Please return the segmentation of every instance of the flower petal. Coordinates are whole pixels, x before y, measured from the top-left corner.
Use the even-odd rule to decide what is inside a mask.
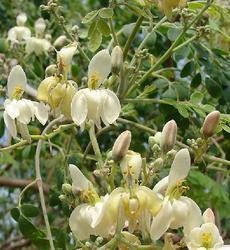
[[[106,125],[114,123],[119,116],[119,115],[121,111],[121,107],[120,102],[118,98],[115,93],[109,90],[103,90],[103,99],[104,99],[101,112],[101,116],[102,120],[104,123]]]
[[[167,176],[162,179],[154,186],[153,191],[158,192],[156,193],[164,194],[166,190],[167,189],[169,176]]]
[[[35,102],[33,102],[34,112],[34,113],[36,117],[42,125],[45,125],[46,121],[47,123],[48,117],[48,111],[45,105],[41,103]]]
[[[93,187],[92,183],[85,177],[78,167],[70,163],[69,168],[72,181],[72,187],[73,191],[78,190],[88,190],[88,189]]]
[[[79,90],[74,96],[71,103],[71,115],[74,122],[79,126],[85,122],[88,113],[88,109],[87,100],[84,94],[83,90]]]
[[[18,106],[18,101],[14,99],[13,100],[7,99],[6,99],[4,103],[4,106],[5,110],[9,116],[13,119],[17,118],[20,114],[19,105]]]
[[[164,201],[163,205],[159,212],[158,213],[153,219],[150,230],[150,235],[152,240],[155,241],[157,240],[166,232],[170,225],[172,216],[172,207],[169,201]]]
[[[12,137],[15,138],[17,135],[17,131],[16,127],[15,120],[10,117],[5,110],[3,114],[4,122],[5,124],[7,129]]]
[[[186,220],[184,220],[183,227],[184,227],[183,231],[185,236],[189,234],[193,228],[198,227],[201,225],[202,221],[202,214],[200,209],[196,203],[191,199],[183,196],[179,199],[188,205],[189,209]]]
[[[91,227],[91,222],[92,218],[90,212],[89,214],[89,210],[90,206],[86,204],[82,204],[84,205],[77,206],[73,211],[70,216],[69,220],[69,224],[70,228],[74,235],[78,240],[84,240],[88,239],[93,232],[93,231]]]
[[[92,82],[92,79],[96,79],[96,86],[93,87],[98,88],[102,82],[106,79],[111,71],[111,57],[108,51],[109,50],[104,49],[104,50],[99,51],[91,60],[88,67],[88,75],[89,83]]]
[[[176,200],[174,200],[172,206],[172,221],[170,225],[170,228],[176,229],[183,226],[185,220],[186,222],[189,211],[189,208],[187,203],[180,199]]]
[[[15,94],[15,89],[18,87],[22,89],[23,90],[25,90],[27,82],[26,76],[24,71],[20,65],[15,65],[11,70],[8,77],[7,85],[7,89],[9,98],[13,98],[14,92]]]
[[[191,163],[190,156],[188,149],[181,149],[176,155],[173,162],[169,173],[169,177],[168,188],[169,188],[175,185],[177,181],[184,180],[187,176],[189,172]]]

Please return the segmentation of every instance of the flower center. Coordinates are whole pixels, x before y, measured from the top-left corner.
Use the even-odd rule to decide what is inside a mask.
[[[92,74],[88,82],[88,85],[90,89],[97,89],[99,86],[99,81],[100,77],[98,73],[93,73],[95,74]]]
[[[24,91],[20,86],[16,86],[13,94],[13,99],[15,99],[19,100],[21,98]]]
[[[184,193],[189,189],[188,187],[183,185],[184,180],[180,181],[179,181],[173,186],[169,189],[168,189],[166,193],[169,197],[170,201],[172,199],[179,199],[183,194]]]
[[[211,233],[209,232],[205,232],[207,233],[203,233],[201,236],[201,238],[202,246],[208,249],[211,248],[212,248],[213,242],[213,238]]]

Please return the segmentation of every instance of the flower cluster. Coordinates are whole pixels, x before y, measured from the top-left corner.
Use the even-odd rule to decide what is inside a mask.
[[[130,131],[124,131],[117,139],[114,144],[111,154],[115,166],[123,176],[123,180],[120,185],[103,196],[99,195],[93,183],[84,176],[78,167],[70,164],[69,168],[72,181],[72,187],[68,189],[67,196],[71,192],[72,207],[74,208],[69,219],[69,225],[76,239],[81,240],[88,240],[91,235],[99,236],[108,239],[120,233],[129,232],[130,235],[141,234],[144,239],[150,237],[153,242],[157,241],[171,229],[182,229],[184,236],[180,242],[192,250],[205,249],[221,249],[223,246],[223,241],[217,228],[212,210],[208,209],[204,212],[203,217],[199,206],[190,198],[184,195],[188,188],[185,184],[186,177],[188,176],[191,166],[190,154],[188,149],[182,149],[176,152],[170,168],[169,174],[161,180],[151,189],[144,185],[144,172],[143,159],[139,153],[129,150],[131,139],[131,135]],[[165,148],[171,149],[175,143],[176,131],[176,122],[170,121],[164,126],[163,131],[157,134],[158,141],[162,148],[162,152],[166,155],[168,151]],[[64,184],[62,189],[66,191],[65,187],[70,184]],[[63,196],[63,201],[69,200]]]

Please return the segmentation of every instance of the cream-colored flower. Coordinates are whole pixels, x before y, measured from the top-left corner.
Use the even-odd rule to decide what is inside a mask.
[[[40,19],[36,20],[35,25],[35,31],[37,36],[42,36],[46,28],[46,24],[44,19],[42,18],[38,18]]]
[[[51,47],[51,43],[48,40],[40,38],[32,37],[31,37],[27,40],[26,45],[26,53],[29,55],[33,53],[34,53],[38,56],[44,53],[47,53]]]
[[[101,119],[106,126],[115,122],[119,115],[121,110],[121,106],[118,98],[115,93],[110,90],[106,89],[97,89],[106,78],[109,74],[111,70],[111,58],[107,50],[102,50],[95,55],[92,59],[89,64],[88,71],[88,84],[89,88],[81,89],[74,95],[71,106],[71,110],[72,118],[75,123],[83,128],[86,121],[91,119],[98,128],[102,127],[101,126]]]
[[[57,52],[57,60],[58,66],[60,71],[63,71],[64,74],[68,74],[70,70],[73,56],[74,56],[75,52],[77,48],[77,44],[75,43],[72,44],[62,48],[61,50]]]
[[[189,241],[187,244],[189,250],[217,250],[222,249],[224,243],[218,229],[214,223],[205,223],[201,225],[201,227],[194,227],[189,235]]]
[[[15,138],[17,135],[17,122],[21,129],[27,125],[32,119],[33,121],[35,116],[40,122],[40,123],[44,125],[48,119],[48,112],[44,104],[29,100],[25,99],[20,99],[23,93],[26,88],[27,79],[25,73],[21,67],[22,66],[16,65],[18,66],[13,67],[9,75],[7,83],[7,92],[10,99],[5,99],[4,106],[5,110],[3,115],[5,124],[11,135]]]
[[[120,114],[121,108],[119,100],[115,94],[115,93],[107,89],[99,89],[95,90],[87,88],[78,91],[74,96],[72,100],[71,107],[71,113],[73,121],[79,126],[83,128],[87,120],[92,120],[99,129],[101,126],[101,119],[105,125],[108,125],[114,123]]]
[[[183,226],[184,233],[188,234],[191,230],[193,228],[200,225],[202,221],[200,208],[197,205],[193,200],[187,197],[182,195],[185,189],[182,184],[184,180],[187,176],[189,172],[190,168],[190,157],[188,149],[181,149],[176,155],[171,167],[169,175],[163,179],[155,186],[153,190],[161,195],[161,192],[165,193],[163,205],[161,209],[152,222],[151,227],[150,233],[151,237],[154,241],[158,239],[166,232],[169,227],[175,229]]]
[[[29,38],[31,37],[31,33],[30,29],[24,26],[25,23],[27,19],[27,17],[25,13],[22,13],[18,15],[16,19],[17,24],[18,25],[12,28],[8,31],[8,39],[12,44],[17,43],[19,43],[25,41]]]

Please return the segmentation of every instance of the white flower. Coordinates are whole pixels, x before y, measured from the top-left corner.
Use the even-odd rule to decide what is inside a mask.
[[[12,99],[13,99],[15,95],[22,94],[25,89],[26,89],[27,81],[26,76],[24,71],[20,65],[15,65],[11,70],[8,77],[7,84],[7,93],[9,98]]]
[[[26,52],[29,56],[31,53],[35,53],[38,56],[44,53],[48,52],[51,46],[50,42],[48,40],[40,38],[32,37],[28,39],[26,43]]]
[[[183,227],[185,235],[193,228],[200,225],[202,221],[200,208],[197,205],[193,200],[185,196],[181,196],[185,188],[182,185],[184,180],[187,176],[189,172],[190,168],[190,157],[188,149],[181,149],[176,155],[171,167],[169,175],[163,179],[155,186],[153,190],[159,193],[166,191],[164,200],[162,208],[153,220],[151,226],[150,232],[152,240],[157,240],[166,232],[169,227],[175,229],[181,227]]]
[[[107,237],[110,233],[110,230],[112,233],[112,226],[111,229],[101,223],[97,223],[98,219],[104,214],[105,205],[108,200],[109,197],[107,193],[107,195],[101,198],[95,205],[83,204],[76,207],[71,214],[69,220],[69,224],[70,228],[74,235],[78,240],[84,240],[89,239],[90,235],[94,235],[98,236],[99,235],[103,237]]]
[[[74,96],[71,105],[71,112],[72,118],[75,123],[83,128],[86,121],[91,119],[99,129],[101,126],[101,119],[106,126],[115,122],[119,115],[121,110],[121,106],[118,98],[115,93],[107,89],[97,89],[100,85],[106,78],[109,74],[111,70],[111,58],[107,50],[102,50],[97,53],[91,60],[89,64],[88,71],[88,84],[89,88],[82,89],[77,92]]]
[[[20,42],[25,41],[31,36],[31,32],[29,28],[25,27],[24,25],[27,19],[27,17],[25,13],[22,13],[18,15],[16,19],[17,24],[18,25],[12,28],[8,31],[8,40],[11,41],[12,44]]]
[[[25,73],[21,67],[22,66],[16,65],[18,66],[13,67],[9,75],[7,83],[7,92],[10,99],[5,99],[4,106],[5,110],[3,115],[4,117],[4,121],[9,132],[14,138],[17,136],[17,126],[16,121],[23,126],[28,124],[35,117],[44,125],[48,119],[48,112],[44,104],[29,100],[25,99],[20,99],[23,92],[25,90],[27,81]]]
[[[111,124],[115,122],[119,115],[121,110],[120,102],[115,93],[107,89],[101,89],[93,90],[86,88],[78,91],[74,96],[72,100],[71,107],[71,113],[73,121],[79,126],[83,128],[86,121],[91,119],[99,129],[101,127],[101,123],[100,118],[105,125]]]
[[[26,24],[27,18],[27,17],[25,13],[20,13],[16,18],[17,27],[18,26],[24,26],[25,22]]]
[[[97,89],[103,82],[108,76],[111,71],[111,65],[112,65],[111,61],[111,57],[107,49],[98,52],[91,60],[88,67],[88,85],[90,89]]]
[[[200,226],[202,227],[197,227],[193,228],[189,236],[189,241],[187,245],[190,250],[217,250],[222,249],[223,243],[223,241],[221,237],[218,229],[214,223],[206,223],[202,225]]]
[[[72,60],[73,57],[77,48],[77,45],[78,44],[74,43],[70,45],[62,48],[61,50],[57,52],[57,62],[59,66],[60,69],[64,69],[62,70],[67,74],[69,71],[71,66]]]
[[[36,20],[35,25],[35,29],[36,35],[37,35],[39,36],[43,34],[46,28],[46,24],[44,19],[42,18],[38,18],[40,19]]]
[[[48,112],[44,104],[29,100],[25,99],[18,100],[14,99],[12,100],[6,99],[4,103],[4,106],[5,110],[3,115],[5,124],[11,135],[14,139],[17,135],[16,122],[16,120],[21,123],[25,125],[29,124],[32,119],[33,121],[35,116],[43,126],[47,122],[48,118]]]

